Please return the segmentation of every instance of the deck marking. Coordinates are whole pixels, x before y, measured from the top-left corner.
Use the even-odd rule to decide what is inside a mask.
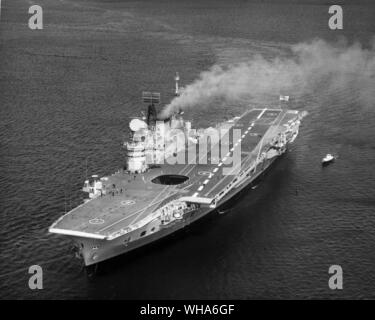
[[[229,177],[233,179],[232,175],[225,175],[223,179],[215,184],[206,194],[206,195],[210,193],[213,190],[227,178]],[[239,165],[237,165],[235,166],[234,166],[232,170],[229,172],[234,172],[237,168]],[[240,167],[241,165],[240,163],[240,165]]]
[[[97,218],[97,217],[90,220],[89,221],[90,224],[102,224],[106,221],[103,220],[105,219]]]
[[[138,218],[141,215],[145,212],[148,208],[149,207],[153,206],[155,204],[155,200],[157,200],[169,187],[170,186],[166,186],[151,202],[148,207],[145,207],[143,211],[142,209],[142,213],[141,211],[138,216],[132,221],[131,222],[129,225],[129,226],[133,224]],[[163,200],[167,197],[163,197],[162,200]]]
[[[253,151],[252,153],[251,151],[245,159],[244,158],[243,165],[244,167],[247,166],[247,162],[252,160]],[[267,135],[269,135],[269,133],[271,126],[266,130],[266,132],[264,134],[264,138]],[[280,112],[275,118],[274,121],[275,123],[276,121],[279,116],[282,110],[279,110]],[[280,123],[284,117],[285,115],[280,119],[279,123],[280,125]],[[254,151],[256,147],[252,150]],[[251,165],[251,163],[248,164]],[[253,135],[255,134],[250,134]],[[257,159],[253,160],[254,161]],[[257,135],[256,133],[255,135]]]
[[[193,164],[192,168],[187,171],[184,175],[188,176],[187,175],[196,167],[196,164]],[[203,154],[205,155],[202,155],[202,157],[198,159],[198,165],[201,161],[201,160],[207,156],[207,154]]]
[[[190,164],[188,164],[183,168],[182,168],[180,172],[179,173],[179,174],[183,174],[184,171],[186,171],[184,170],[188,168]]]
[[[204,181],[202,186],[201,186],[196,190],[200,191],[204,188],[204,184],[205,186],[209,181],[208,179]],[[222,161],[226,161],[227,157],[229,156],[232,151],[233,153],[234,148],[233,148],[225,155],[227,156],[223,158]],[[240,117],[237,118],[240,119],[248,113],[250,112],[246,112]],[[219,168],[222,164],[222,162],[221,161],[218,165]],[[217,172],[218,169],[216,167],[213,172]],[[209,176],[209,180],[213,175],[213,174]],[[239,144],[237,143],[234,145],[236,146]],[[233,127],[229,129],[229,130],[234,128]],[[204,155],[203,155],[202,158],[206,156]],[[238,140],[241,141],[241,139]]]
[[[213,171],[215,174],[218,170],[218,168],[215,168]]]
[[[208,177],[211,173],[208,171],[200,171],[199,170],[198,175],[207,176],[208,174]]]
[[[115,222],[110,225],[107,226],[97,231],[97,233],[99,233],[110,227],[111,227],[116,224],[122,221],[132,217],[137,214],[141,212],[143,210],[144,212],[145,208],[140,208],[140,209],[136,211],[128,216],[126,216]],[[163,201],[165,199],[162,199],[155,203],[156,204],[157,204]],[[148,208],[147,206],[146,209]],[[128,226],[130,225],[129,223]],[[106,213],[108,213],[107,211]]]
[[[214,185],[205,195],[207,195],[211,193],[217,186],[226,181],[229,176],[230,178],[230,175],[228,175]],[[241,165],[241,168],[247,160],[252,160],[252,154],[253,156],[252,151]],[[265,108],[258,117],[258,119],[261,117],[266,110],[268,108]],[[250,131],[251,129],[254,124],[253,122],[249,128]],[[268,131],[270,127],[268,127],[264,134],[265,135]],[[234,167],[232,171],[238,166],[238,165]],[[276,121],[277,117],[276,117],[274,121]],[[223,160],[225,161],[224,158]],[[219,165],[220,167],[220,164]]]
[[[277,122],[279,126],[282,120],[283,120],[287,113],[286,113],[277,121],[280,115],[282,111],[283,110],[277,110],[281,112],[275,117],[275,118],[272,123],[263,134],[263,139],[267,136],[269,136],[275,129],[274,127],[272,131],[271,127]],[[212,191],[216,189],[218,185],[219,185],[222,183],[226,183],[227,178],[231,176],[229,175],[225,177],[223,177],[223,179],[214,185],[205,195],[209,195]],[[253,152],[250,152],[246,159],[244,159],[243,164],[245,166],[247,165],[245,165],[248,161],[252,161]],[[238,181],[237,184],[239,182],[243,183],[244,180],[246,180],[245,177],[244,178]],[[261,172],[256,175],[257,177]]]
[[[164,199],[164,198],[154,203],[155,199],[158,199],[160,196],[169,186],[167,186],[154,198],[150,204],[143,208],[141,208],[137,211],[130,215],[122,218],[115,222],[99,230],[98,232],[101,232],[109,228],[118,223],[131,217],[132,217],[138,213],[140,213],[132,222],[127,225],[130,226],[138,217],[141,214],[150,207],[154,205],[163,201]]]
[[[268,108],[264,108],[262,112],[258,115],[257,119],[260,119],[264,113],[267,109]]]
[[[136,203],[134,200],[123,200],[122,202],[121,200],[121,205],[125,206],[132,205]]]

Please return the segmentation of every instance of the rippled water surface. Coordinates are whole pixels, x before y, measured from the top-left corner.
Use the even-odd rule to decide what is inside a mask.
[[[173,74],[179,70],[183,84],[188,84],[213,65],[244,61],[256,53],[270,59],[285,54],[290,45],[317,37],[332,42],[344,35],[349,42],[356,40],[366,45],[374,34],[375,7],[369,4],[344,5],[345,25],[343,32],[328,30],[328,6],[317,1],[296,2],[280,1],[261,2],[243,1],[104,1],[84,0],[37,1],[44,9],[44,31],[32,31],[27,28],[29,0],[3,1],[0,28],[0,298],[64,299],[68,298],[97,299],[122,298],[126,299],[163,298],[375,298],[375,142],[375,108],[363,108],[358,101],[358,91],[345,89],[324,90],[325,83],[313,93],[295,97],[293,107],[309,111],[293,148],[275,164],[256,189],[244,193],[227,214],[207,219],[176,237],[135,254],[119,257],[101,265],[97,276],[89,280],[70,252],[70,242],[65,238],[47,233],[48,226],[66,211],[82,202],[80,189],[85,178],[87,158],[89,174],[107,175],[124,164],[122,142],[128,136],[128,119],[143,110],[140,95],[142,90],[160,91],[165,104],[173,97]],[[235,114],[236,107],[219,106],[190,110],[188,115],[197,127],[213,124]],[[36,292],[29,290],[27,268],[33,264],[42,265],[44,272],[44,289]],[[328,290],[328,267],[333,264],[340,264],[344,271],[344,291]],[[330,151],[340,155],[335,165],[321,169],[320,158]]]

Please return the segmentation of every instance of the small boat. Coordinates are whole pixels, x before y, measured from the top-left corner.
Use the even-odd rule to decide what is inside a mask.
[[[324,165],[322,166],[327,165],[331,163],[335,160],[335,156],[334,156],[331,154],[327,154],[322,160],[322,165]]]

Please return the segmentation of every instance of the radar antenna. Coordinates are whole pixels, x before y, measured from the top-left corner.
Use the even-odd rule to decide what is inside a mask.
[[[160,103],[160,93],[154,92],[143,92],[142,94],[142,98],[143,102],[149,104],[148,106],[147,117],[147,125],[150,126],[155,126],[157,118],[157,114],[156,110],[155,105],[156,104]]]

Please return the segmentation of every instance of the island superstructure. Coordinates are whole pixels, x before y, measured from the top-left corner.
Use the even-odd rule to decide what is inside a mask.
[[[88,198],[80,205],[62,216],[49,228],[49,232],[65,235],[72,239],[86,266],[92,265],[143,246],[176,232],[216,210],[251,183],[277,159],[297,137],[300,124],[305,112],[280,108],[250,108],[242,114],[206,130],[192,128],[191,122],[183,120],[182,112],[173,113],[168,119],[159,120],[155,105],[159,103],[160,97],[159,93],[145,92],[142,100],[148,104],[147,117],[136,117],[130,121],[131,137],[124,144],[126,155],[125,166],[112,175],[101,177],[94,175],[84,182],[83,191],[87,192]],[[220,132],[219,140],[215,141],[206,138],[207,132]],[[235,155],[239,156],[240,162],[227,163]],[[207,150],[204,161],[200,150]],[[194,155],[187,160],[187,154]],[[176,159],[186,159],[185,163]],[[176,96],[179,88],[176,84]]]

